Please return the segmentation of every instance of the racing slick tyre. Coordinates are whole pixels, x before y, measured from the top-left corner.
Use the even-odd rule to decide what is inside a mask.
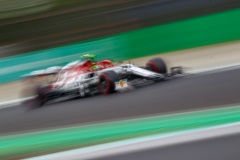
[[[146,69],[151,70],[149,71],[153,71],[157,73],[166,74],[167,72],[167,68],[166,64],[164,60],[160,58],[154,58],[150,60],[149,60],[146,65]]]
[[[43,90],[44,89],[40,87],[36,87],[35,90],[35,96],[32,98],[23,102],[21,105],[26,108],[28,109],[32,109],[42,107],[44,105],[45,101],[45,96]]]
[[[119,77],[116,72],[112,71],[108,71],[103,73],[102,73],[99,78],[99,82],[98,87],[100,93],[103,94],[109,94],[114,92],[115,90],[115,82],[119,80]]]
[[[42,97],[37,96],[33,98],[25,101],[22,103],[22,106],[28,109],[28,110],[31,109],[38,108],[42,106],[43,106],[44,102],[41,98]]]

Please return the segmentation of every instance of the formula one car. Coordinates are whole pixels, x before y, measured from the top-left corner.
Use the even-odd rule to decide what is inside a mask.
[[[174,76],[178,74],[182,74],[182,67],[175,67],[171,68],[171,73],[167,73],[167,67],[163,59],[159,58],[155,58],[148,61],[145,66],[139,67],[135,65],[131,64],[126,64],[114,65],[110,60],[94,61],[94,55],[87,54],[82,56],[82,60],[73,62],[68,64],[59,71],[56,78],[57,80],[50,84],[36,87],[35,92],[35,97],[23,104],[33,107],[38,107],[43,106],[46,102],[62,97],[83,97],[90,96],[98,94],[109,94],[118,91],[127,90],[130,88],[134,88],[167,79]]]

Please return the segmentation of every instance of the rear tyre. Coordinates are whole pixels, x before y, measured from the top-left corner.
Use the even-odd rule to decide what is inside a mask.
[[[148,70],[156,72],[156,73],[165,74],[167,73],[167,68],[166,64],[164,60],[160,58],[155,58],[150,60],[149,60],[146,65],[146,67]]]
[[[45,101],[45,96],[43,88],[39,87],[36,87],[35,90],[35,96],[31,99],[24,101],[21,105],[26,108],[28,109],[32,109],[42,107],[44,104],[46,100]]]
[[[103,94],[109,94],[114,92],[115,90],[115,82],[119,80],[119,78],[117,74],[115,73],[117,72],[112,71],[108,71],[103,73],[102,73],[99,78],[99,82],[98,87],[100,93]]]

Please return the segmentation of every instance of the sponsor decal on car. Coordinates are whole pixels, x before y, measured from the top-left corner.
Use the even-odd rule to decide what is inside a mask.
[[[119,82],[115,82],[116,89],[124,89],[128,88],[128,85],[127,80],[120,80]]]

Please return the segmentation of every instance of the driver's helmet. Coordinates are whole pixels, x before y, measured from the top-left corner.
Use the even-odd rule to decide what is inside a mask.
[[[81,56],[81,60],[90,60],[91,62],[95,62],[95,59],[96,55],[90,54],[85,54]]]

